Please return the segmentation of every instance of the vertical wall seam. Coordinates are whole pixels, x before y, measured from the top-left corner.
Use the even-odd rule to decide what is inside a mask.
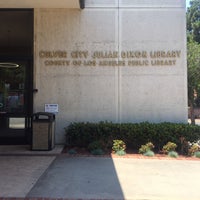
[[[121,79],[120,66],[118,66],[118,123],[121,123]],[[118,9],[117,13],[118,15],[118,20],[117,18],[118,22],[117,26],[118,24],[118,30],[117,28],[118,34],[118,52],[120,52],[120,26],[119,28],[120,24],[120,18],[119,14],[120,16],[119,9],[119,0],[118,0],[118,4],[117,9]],[[119,56],[118,58],[118,63],[119,61]]]

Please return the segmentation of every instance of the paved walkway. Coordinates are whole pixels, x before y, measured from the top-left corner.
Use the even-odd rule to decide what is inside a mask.
[[[72,200],[81,199],[111,199],[115,200],[119,199],[136,200],[200,200],[199,184],[200,174],[200,161],[192,160],[166,160],[125,158],[85,157],[69,157],[64,154],[60,154],[58,150],[53,152],[46,152],[27,154],[21,150],[20,154],[17,150],[14,155],[3,152],[0,146],[0,200],[5,200],[5,198],[11,198],[42,199],[68,199]],[[27,148],[25,151],[29,151]]]

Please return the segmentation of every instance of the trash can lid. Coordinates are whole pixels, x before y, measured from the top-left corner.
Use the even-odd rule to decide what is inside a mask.
[[[33,114],[33,119],[36,120],[46,120],[51,121],[55,120],[55,114],[54,113],[44,112],[38,112]]]

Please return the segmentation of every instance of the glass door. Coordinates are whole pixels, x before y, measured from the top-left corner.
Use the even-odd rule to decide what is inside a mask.
[[[12,144],[19,143],[23,144],[28,142],[30,135],[30,116],[32,112],[31,99],[31,80],[30,76],[31,68],[30,62],[24,61],[14,60],[16,61],[0,62],[0,143],[8,143]]]

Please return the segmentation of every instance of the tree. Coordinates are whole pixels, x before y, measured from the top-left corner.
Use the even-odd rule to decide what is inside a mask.
[[[200,44],[199,44],[191,39],[192,40],[188,40],[187,45],[187,57],[188,75],[188,100],[190,108],[190,110],[191,120],[193,124],[195,123],[194,108],[196,105],[196,101],[200,93]]]
[[[195,41],[199,43],[200,43],[200,0],[191,0],[190,3],[190,7],[188,8],[187,15],[187,29],[192,36],[194,40]]]
[[[188,33],[187,50],[187,57],[188,77],[188,100],[190,108],[190,110],[191,120],[193,124],[195,123],[194,108],[197,104],[198,100],[200,96],[200,1],[198,0],[191,0],[190,3],[190,7],[188,8],[187,15],[187,29]]]

